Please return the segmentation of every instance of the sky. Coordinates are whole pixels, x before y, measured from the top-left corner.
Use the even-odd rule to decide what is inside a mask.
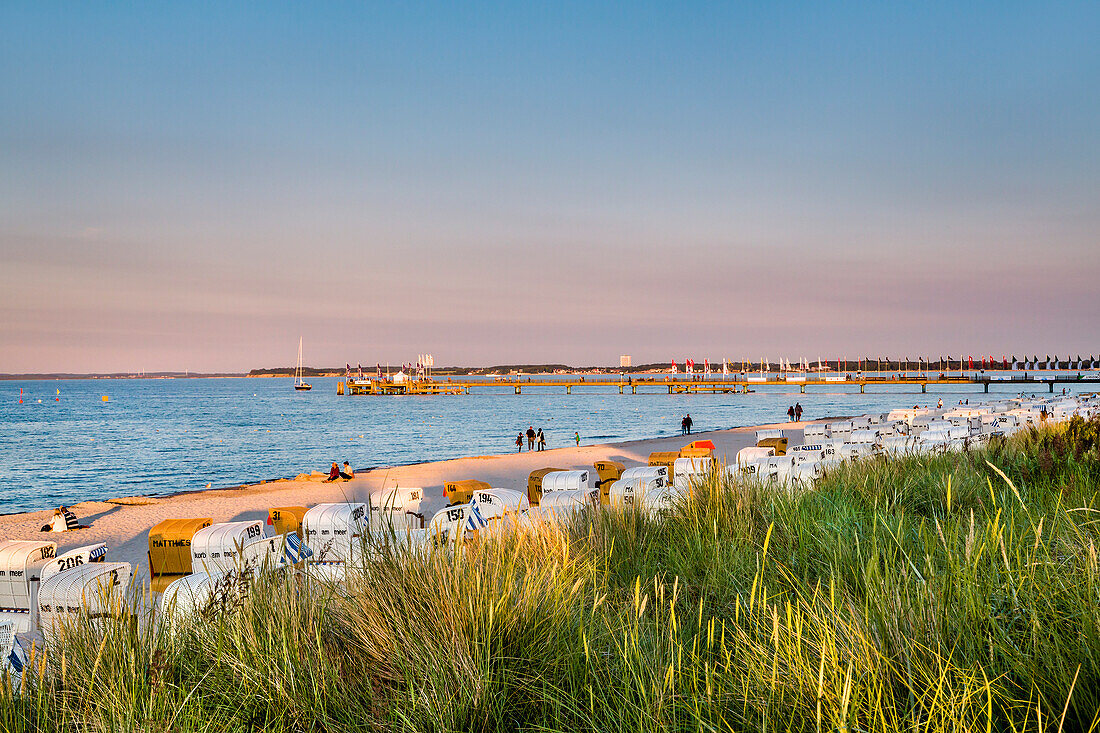
[[[1100,3],[892,3],[69,3],[8,1],[0,5],[0,372],[237,371],[293,364],[301,336],[307,365],[402,363],[430,351],[438,364],[544,363],[615,364],[622,353],[639,362],[733,358],[1100,353]]]

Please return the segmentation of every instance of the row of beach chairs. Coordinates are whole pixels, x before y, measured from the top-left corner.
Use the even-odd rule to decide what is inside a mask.
[[[444,483],[447,506],[427,518],[422,512],[424,489],[397,486],[372,495],[368,501],[270,508],[267,519],[214,523],[208,518],[167,519],[151,529],[147,540],[151,590],[160,596],[161,620],[183,621],[204,607],[218,591],[240,579],[290,567],[316,580],[343,582],[349,568],[362,563],[380,544],[413,547],[460,542],[487,531],[514,531],[562,521],[588,507],[635,508],[651,516],[669,510],[707,473],[717,471],[793,487],[810,488],[829,468],[848,459],[963,450],[1031,426],[1100,415],[1100,401],[1094,396],[1065,399],[1017,399],[949,409],[910,409],[806,426],[803,444],[791,446],[784,430],[757,430],[755,445],[741,450],[729,466],[716,460],[711,441],[695,441],[678,451],[652,453],[646,466],[627,467],[619,461],[597,461],[591,469],[541,468],[529,474],[526,491],[497,487],[471,478]],[[100,542],[58,554],[54,541],[0,541],[0,671],[5,667],[15,676],[27,662],[17,637],[38,632],[47,640],[76,615],[89,614],[94,618],[116,614],[127,601],[133,573],[130,563],[107,561],[107,546]]]

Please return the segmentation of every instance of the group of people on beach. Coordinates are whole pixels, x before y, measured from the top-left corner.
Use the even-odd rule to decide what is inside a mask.
[[[341,467],[335,460],[331,466],[329,474],[325,481],[330,482],[340,479],[352,479],[355,475],[353,470],[350,466],[348,461],[344,461]]]
[[[546,438],[541,426],[536,433],[533,426],[529,426],[526,432],[520,432],[515,441],[517,448],[517,452],[521,452],[525,437],[526,439],[529,451],[534,450],[541,451],[545,450],[546,442]]]
[[[527,440],[528,451],[542,451],[546,450],[546,436],[541,426],[536,432],[532,425],[524,432],[520,432],[514,442],[517,448],[517,452],[522,452],[524,440]],[[580,444],[580,438],[579,431],[575,431],[573,438],[578,448]]]
[[[787,413],[790,421],[794,421],[795,422],[800,421],[803,413],[803,409],[799,402],[797,404],[788,407]]]

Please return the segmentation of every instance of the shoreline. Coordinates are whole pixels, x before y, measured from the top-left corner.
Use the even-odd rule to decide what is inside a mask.
[[[371,493],[396,486],[424,488],[423,512],[426,521],[446,504],[442,490],[443,482],[476,477],[495,486],[526,491],[529,472],[544,467],[592,470],[593,461],[611,459],[631,465],[645,465],[651,451],[676,450],[692,440],[711,439],[716,445],[715,456],[731,458],[742,448],[755,444],[755,430],[781,428],[791,432],[791,444],[799,443],[803,427],[809,423],[843,418],[830,417],[811,421],[772,423],[699,432],[687,437],[680,435],[549,449],[474,456],[357,470],[353,479],[330,483],[309,474],[226,487],[182,491],[162,496],[135,496],[78,502],[70,507],[88,528],[64,533],[40,533],[40,527],[49,521],[54,509],[0,515],[0,539],[55,540],[59,552],[95,542],[106,542],[109,549],[108,560],[131,562],[135,575],[147,576],[148,530],[166,518],[208,517],[214,522],[239,521],[249,519],[266,520],[269,508],[283,506],[306,506],[335,501],[367,501]]]
[[[103,498],[87,499],[65,506],[75,507],[87,504],[114,503],[130,500],[163,500],[209,492],[243,490],[279,482],[296,481],[303,475],[309,476],[314,472],[301,472],[293,476],[262,478],[257,481],[216,487],[212,486],[194,489],[184,489],[161,494],[141,494]],[[517,454],[510,452],[479,455],[470,455],[424,461],[360,467],[352,467],[356,477],[375,471],[399,469],[452,461],[489,459]],[[796,425],[853,419],[846,416],[829,416],[793,423],[772,423],[761,425],[734,426],[692,433],[692,437],[738,430],[771,428],[784,425]],[[671,439],[686,436],[672,435],[632,439],[620,441],[579,446],[580,448],[602,446],[623,446],[650,441]],[[13,512],[0,512],[0,528],[4,518],[50,512],[56,507]],[[562,449],[554,448],[543,452]]]

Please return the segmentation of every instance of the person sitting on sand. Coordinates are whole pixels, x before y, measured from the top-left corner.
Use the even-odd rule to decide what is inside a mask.
[[[50,522],[42,527],[40,531],[47,532],[62,532],[88,528],[88,525],[81,525],[73,512],[67,506],[62,506],[55,510]]]
[[[340,477],[346,479],[352,479],[355,475],[353,470],[350,466],[348,461],[345,461],[340,472]]]
[[[340,477],[340,470],[338,464],[334,461],[331,466],[330,472],[328,476],[325,480],[325,482],[330,482],[338,480]]]

